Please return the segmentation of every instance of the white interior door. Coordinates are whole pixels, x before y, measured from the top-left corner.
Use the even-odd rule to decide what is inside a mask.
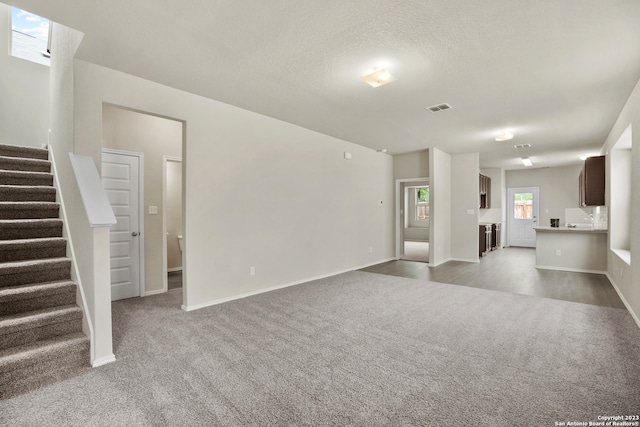
[[[141,287],[143,283],[141,274],[143,270],[141,265],[142,253],[140,202],[141,188],[141,155],[136,153],[123,153],[104,150],[102,154],[102,182],[118,223],[110,229],[111,282],[111,291],[112,301],[133,297],[142,296]]]
[[[536,241],[534,227],[538,225],[538,205],[539,187],[529,187],[527,188],[509,188],[508,192],[509,202],[508,222],[509,230],[509,245],[520,247],[535,247]]]

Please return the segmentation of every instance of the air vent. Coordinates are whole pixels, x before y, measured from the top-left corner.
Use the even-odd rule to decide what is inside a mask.
[[[430,107],[426,107],[426,109],[434,113],[450,109],[452,108],[449,104],[445,103],[443,104],[435,105]]]
[[[518,149],[527,148],[531,147],[531,144],[521,144],[519,145],[514,145],[514,148]]]

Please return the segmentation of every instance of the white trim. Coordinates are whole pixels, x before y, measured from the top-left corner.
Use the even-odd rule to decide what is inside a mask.
[[[594,270],[575,268],[574,268],[551,266],[537,265],[536,263],[535,268],[539,269],[548,270],[566,271],[571,272],[587,273],[596,274],[606,274],[606,271],[598,270]]]
[[[450,261],[454,261],[454,259],[453,258],[450,258],[446,259],[441,261],[441,262],[434,264],[426,264],[430,267],[436,267],[446,263]]]
[[[76,282],[79,293],[83,311],[83,325],[86,325],[89,334],[90,344],[90,362],[93,366],[95,359],[95,340],[92,322],[89,316],[88,306],[83,289],[80,275],[76,260],[75,252],[69,229],[64,200],[60,189],[58,175],[53,150],[51,144],[48,148],[51,170],[54,180],[54,186],[56,189],[56,196],[59,203],[60,211],[60,216],[63,222],[63,236],[66,238],[68,251],[72,266],[71,275],[72,280]]]
[[[450,258],[449,261],[455,261],[473,263],[478,264],[480,263],[480,259],[472,259],[454,258]]]
[[[138,158],[138,176],[139,190],[138,188],[139,198],[138,208],[139,214],[139,232],[142,237],[139,242],[139,269],[139,296],[144,296],[146,287],[145,264],[145,245],[146,233],[144,223],[145,214],[144,195],[144,153],[131,151],[108,148],[102,148],[102,153],[130,156]]]
[[[638,327],[640,328],[640,319],[635,313],[628,302],[625,298],[623,294],[620,290],[615,282],[608,272],[604,273],[614,288],[627,310],[631,315]]]
[[[167,168],[168,162],[178,162],[182,163],[182,157],[168,156],[163,156],[162,177],[162,262],[164,274],[163,275],[161,292],[168,292],[168,283],[167,272],[174,271],[181,271],[183,267],[178,267],[170,269],[167,267],[168,263],[167,259],[168,255],[167,250],[167,225],[166,221],[167,211],[166,213],[167,205]],[[184,195],[183,200],[184,202]]]
[[[618,258],[629,266],[631,265],[631,254],[630,250],[622,249],[610,249]]]
[[[424,177],[420,178],[397,179],[395,181],[395,203],[394,210],[396,218],[395,223],[396,221],[395,252],[395,259],[400,259],[400,252],[401,238],[402,220],[403,216],[399,211],[405,207],[400,207],[400,188],[402,183],[411,182],[425,182],[430,185],[429,177]],[[432,216],[430,214],[429,221],[429,229],[431,226]],[[431,241],[431,234],[430,239]],[[430,254],[431,257],[431,251]]]
[[[102,366],[116,361],[116,358],[114,354],[110,354],[112,355],[107,356],[94,360],[90,365],[94,368]]]
[[[144,297],[153,295],[166,293],[166,290],[160,289],[157,290],[147,291],[144,293]]]
[[[181,309],[187,312],[220,304],[227,302],[244,298],[281,289],[305,283],[316,280],[322,279],[344,273],[361,269],[386,262],[396,260],[393,258],[388,258],[361,266],[343,270],[327,274],[288,283],[245,293],[229,297],[206,302],[190,306],[186,306],[182,304]]]

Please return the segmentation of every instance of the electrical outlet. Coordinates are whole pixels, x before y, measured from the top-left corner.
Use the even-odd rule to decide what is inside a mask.
[[[560,249],[556,249],[555,254],[556,252],[556,256],[561,256],[561,251]]]
[[[252,266],[251,265],[249,274],[252,276],[256,275],[255,274],[255,268],[256,267]]]

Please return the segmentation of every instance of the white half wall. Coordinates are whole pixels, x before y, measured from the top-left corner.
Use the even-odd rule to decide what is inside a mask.
[[[10,20],[10,6],[0,3],[0,112],[0,143],[6,144],[39,147],[49,143],[48,131],[50,127],[49,95],[49,66],[14,57],[9,53],[9,37],[11,37]]]
[[[201,306],[223,300],[387,260],[393,258],[393,158],[388,155],[281,121],[76,59],[75,66],[75,139],[77,148],[99,158],[101,146],[103,102],[184,121],[186,127],[183,157],[185,199],[184,308]],[[344,160],[344,152],[352,153],[352,160]],[[255,267],[255,275],[249,275],[250,267]]]

